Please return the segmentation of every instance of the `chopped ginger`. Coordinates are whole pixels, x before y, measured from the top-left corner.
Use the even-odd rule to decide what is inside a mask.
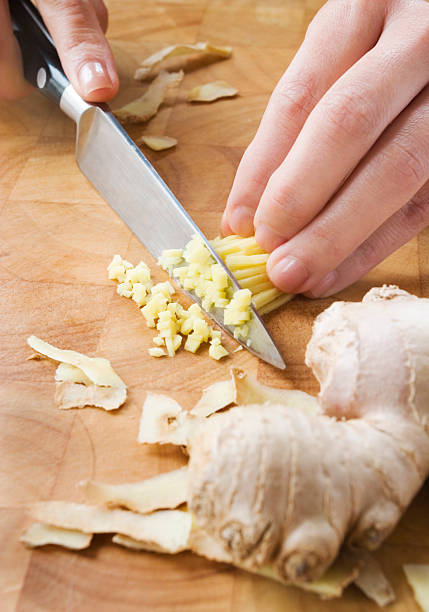
[[[153,357],[159,357],[166,356],[167,354],[162,348],[158,347],[153,347],[148,349],[148,353]]]
[[[126,275],[127,270],[133,267],[131,263],[127,261],[122,259],[120,255],[116,254],[113,258],[112,262],[109,264],[108,269],[109,275],[109,279],[116,280],[121,283],[125,281]]]
[[[153,285],[150,276],[150,270],[146,264],[142,262],[135,266],[116,255],[108,268],[110,277],[119,281],[117,290],[120,295],[133,299],[140,308],[148,326],[157,329],[158,335],[153,338],[155,346],[148,349],[149,354],[154,357],[162,357],[167,355],[173,357],[182,344],[183,336],[188,336],[184,345],[185,350],[195,353],[202,344],[210,341],[209,355],[216,359],[226,356],[228,352],[221,344],[221,332],[209,326],[203,315],[203,311],[198,304],[194,303],[186,310],[180,303],[171,300],[175,290],[169,281],[161,282]],[[172,249],[163,253],[162,258],[162,266],[168,269],[183,261],[183,253],[181,249]],[[218,270],[216,279],[220,288],[223,284],[222,275]],[[198,267],[197,262],[190,263],[195,272]],[[188,257],[193,258],[195,254],[191,247]]]
[[[252,292],[248,289],[242,289],[235,292],[233,297],[225,309],[224,314],[224,324],[238,326],[250,320],[250,306],[252,298]]]

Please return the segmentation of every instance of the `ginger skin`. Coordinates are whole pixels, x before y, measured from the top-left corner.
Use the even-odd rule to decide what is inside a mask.
[[[394,287],[372,289],[360,303],[336,302],[317,318],[305,358],[320,383],[319,402],[324,414],[314,414],[280,405],[239,406],[210,418],[199,426],[191,441],[190,452],[188,501],[198,526],[218,541],[230,562],[252,570],[271,565],[285,582],[296,583],[318,579],[333,562],[344,543],[350,548],[373,550],[390,534],[429,472],[429,299],[420,299]]]

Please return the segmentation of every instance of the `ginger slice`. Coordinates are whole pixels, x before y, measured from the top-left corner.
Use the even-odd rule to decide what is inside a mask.
[[[221,98],[229,97],[233,97],[238,94],[238,90],[224,81],[215,81],[213,82],[207,83],[193,88],[189,91],[187,99],[191,102],[211,102]]]
[[[368,598],[372,600],[380,607],[384,607],[395,600],[395,594],[380,565],[376,559],[371,555],[367,553],[360,553],[359,555],[363,560],[363,564],[357,577],[355,578],[354,583]]]
[[[157,113],[159,108],[170,90],[180,84],[183,78],[183,71],[172,73],[162,71],[150,85],[144,94],[135,100],[114,111],[115,116],[121,121],[129,123],[137,123],[147,121]]]
[[[162,510],[145,515],[119,509],[111,509],[61,501],[49,501],[31,504],[29,508],[31,516],[37,520],[67,529],[79,530],[85,533],[120,533],[129,537],[162,547],[167,552],[176,553],[186,549],[192,522],[191,514],[177,510]]]
[[[62,382],[79,383],[87,385],[93,384],[91,381],[81,369],[72,365],[65,363],[60,363],[57,368],[55,375],[55,382]]]
[[[127,386],[114,371],[110,363],[107,359],[97,357],[92,358],[72,350],[65,350],[57,348],[43,341],[35,336],[31,336],[26,340],[30,347],[38,353],[54,361],[71,365],[81,370],[90,380],[93,383],[100,386],[125,388]]]
[[[174,138],[166,136],[144,135],[139,140],[151,149],[156,151],[160,151],[168,149],[173,147],[177,145],[178,141]]]
[[[148,513],[160,509],[172,509],[186,502],[188,470],[186,466],[176,470],[161,474],[152,478],[137,482],[118,484],[114,485],[91,480],[81,481],[78,486],[85,496],[86,500],[92,504],[103,504],[110,507],[121,506],[140,513]]]
[[[226,407],[235,401],[235,388],[233,380],[226,380],[214,383],[203,390],[201,398],[190,412],[190,414],[201,418],[204,418]]]
[[[55,404],[60,409],[64,409],[81,408],[91,406],[105,409],[107,411],[118,409],[126,400],[126,389],[122,387],[103,387],[90,383],[90,385],[71,382],[56,382]]]
[[[167,356],[167,354],[163,348],[159,347],[152,347],[148,349],[148,353],[153,357],[159,358],[162,357]]]
[[[170,397],[160,394],[147,393],[146,399],[142,409],[138,437],[138,442],[143,443],[150,443],[182,445],[186,446],[194,427],[198,420],[192,417],[186,412],[181,407],[177,402]]]
[[[424,612],[429,612],[429,564],[405,564],[403,567],[407,580],[413,591],[414,597],[418,604]]]
[[[272,387],[261,384],[258,380],[251,375],[238,368],[232,368],[231,372],[235,390],[235,395],[234,402],[238,405],[263,404],[266,403],[286,405],[309,413],[316,414],[321,412],[317,398],[299,390],[291,390]]]
[[[132,550],[139,551],[143,551],[161,553],[170,553],[169,549],[166,549],[159,545],[149,542],[138,540],[125,535],[119,534],[115,534],[112,538],[112,542],[116,544]]]
[[[279,308],[294,298],[294,294],[282,294],[270,302],[265,304],[264,306],[260,306],[258,312],[260,316],[267,314]]]
[[[144,60],[136,71],[134,77],[137,80],[144,80],[152,71],[156,67],[164,60],[185,55],[204,54],[226,58],[230,57],[232,51],[231,47],[211,45],[209,42],[199,42],[195,44],[180,44],[169,46],[153,54]]]
[[[75,550],[81,550],[89,547],[92,539],[92,534],[76,530],[63,528],[40,522],[31,524],[21,535],[20,540],[27,546],[32,548],[51,544],[58,545]]]

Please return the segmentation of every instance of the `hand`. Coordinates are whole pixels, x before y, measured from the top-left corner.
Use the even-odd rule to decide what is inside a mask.
[[[429,5],[422,0],[328,0],[309,27],[303,43],[272,95],[256,135],[241,160],[222,221],[222,233],[255,234],[258,244],[271,253],[267,267],[272,282],[284,291],[305,293],[311,297],[331,295],[352,283],[429,224]]]
[[[36,0],[36,4],[55,43],[66,75],[78,93],[87,101],[98,102],[109,100],[116,94],[119,84],[114,61],[111,51],[104,34],[107,28],[108,16],[103,0]],[[22,97],[31,92],[30,85],[24,80],[20,50],[12,30],[7,0],[0,0],[0,98],[12,100]]]

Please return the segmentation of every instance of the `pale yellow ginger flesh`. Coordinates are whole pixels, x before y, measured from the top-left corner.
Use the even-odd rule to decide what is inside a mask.
[[[366,550],[375,550],[392,531],[429,472],[429,299],[420,299],[394,287],[372,289],[360,303],[336,302],[317,318],[307,350],[306,361],[320,382],[319,404],[322,412],[304,411],[272,399],[269,403],[234,407],[202,421],[189,441],[189,506],[199,527],[217,541],[232,563],[251,569],[271,565],[284,581],[298,584],[320,578],[332,564],[342,546]]]
[[[60,349],[49,344],[34,336],[30,336],[27,340],[28,345],[38,353],[54,361],[72,366],[81,370],[86,377],[93,383],[97,385],[109,387],[125,387],[125,383],[120,378],[114,371],[110,363],[107,359],[96,357],[92,358],[72,350],[66,350]],[[62,369],[63,376],[60,380],[71,380],[64,377],[66,371]]]
[[[162,553],[170,553],[170,551],[155,543],[146,541],[139,540],[120,534],[115,534],[112,538],[112,542],[123,547],[136,551],[144,551]]]
[[[162,510],[145,515],[119,509],[111,509],[100,507],[60,501],[48,501],[46,502],[37,502],[29,506],[29,514],[38,521],[66,529],[77,530],[87,534],[102,533],[117,533],[161,547],[167,552],[176,553],[186,549],[192,524],[191,514],[177,510]]]
[[[283,293],[273,286],[266,273],[266,263],[269,255],[261,249],[253,237],[244,238],[234,235],[223,238],[217,238],[211,241],[212,246],[234,275],[242,288],[250,289],[252,293],[252,302],[260,315],[269,313],[292,299],[294,295]]]
[[[90,504],[105,505],[111,507],[124,507],[140,513],[148,513],[160,509],[173,509],[186,502],[186,498],[188,471],[186,466],[139,482],[116,484],[109,484],[92,480],[81,481],[78,486]]]
[[[201,301],[202,307],[209,312],[214,308],[218,308],[224,311],[224,324],[233,327],[236,339],[246,339],[249,333],[248,322],[252,316],[250,306],[252,294],[248,289],[233,291],[231,282],[226,271],[221,264],[217,263],[200,236],[196,234],[187,244],[183,250],[177,249],[164,251],[158,261],[159,265],[165,270],[186,290],[194,293]],[[209,352],[212,357],[222,356],[223,351],[219,347],[220,343],[213,339]]]
[[[65,363],[60,363],[57,368],[55,375],[55,381],[60,382],[79,383],[87,385],[91,385],[92,383],[91,379],[79,368],[75,366]]]
[[[43,523],[33,523],[21,534],[20,541],[27,546],[32,548],[52,544],[57,545],[76,550],[81,550],[89,547],[92,539],[92,534],[83,533],[83,532],[71,529],[66,529]]]
[[[171,90],[179,85],[183,78],[183,71],[172,73],[162,71],[150,85],[142,96],[114,111],[115,116],[121,121],[128,123],[135,123],[146,122],[155,115]]]
[[[283,405],[313,414],[322,413],[317,398],[307,393],[297,390],[284,389],[267,386],[262,384],[250,374],[238,368],[231,368],[232,382],[234,390],[233,399],[234,403],[240,406],[255,404],[264,404],[266,403]]]
[[[182,445],[186,446],[195,426],[198,421],[187,412],[183,410],[179,404],[173,399],[168,396],[160,394],[148,393],[142,409],[139,428],[138,439],[138,443],[152,443]]]
[[[126,401],[126,388],[122,387],[104,387],[93,384],[80,384],[65,381],[56,383],[55,403],[59,409],[83,408],[89,406],[102,408],[108,411],[117,409]]]
[[[151,149],[155,151],[160,151],[168,149],[173,147],[177,145],[178,141],[174,138],[166,136],[144,135],[139,140]]]
[[[158,358],[166,356],[173,357],[179,348],[183,345],[184,350],[195,353],[203,343],[209,343],[209,356],[217,360],[228,355],[228,351],[221,345],[221,332],[208,325],[198,304],[193,304],[187,309],[173,299],[175,290],[169,281],[161,282],[154,285],[151,280],[150,269],[143,261],[134,268],[130,262],[122,259],[119,255],[115,255],[108,267],[109,278],[118,282],[117,291],[119,295],[133,299],[139,307],[148,327],[157,328],[158,334],[152,339],[156,346],[148,349],[150,356]],[[178,258],[177,250],[172,250],[169,254],[169,259],[174,261]]]
[[[415,599],[423,612],[429,612],[429,564],[405,564],[403,567],[407,580],[413,591]]]
[[[142,409],[138,439],[139,443],[166,444],[172,444],[184,447],[188,446],[197,427],[201,423],[209,416],[234,404],[243,406],[256,404],[260,405],[281,404],[297,410],[315,414],[322,413],[316,397],[300,391],[270,387],[260,383],[252,376],[237,368],[231,368],[231,380],[219,381],[204,389],[201,398],[189,412],[185,410],[172,398],[163,394],[148,393]]]
[[[39,354],[59,363],[55,375],[56,386],[55,401],[56,406],[61,409],[81,408],[91,406],[102,408],[108,411],[118,409],[126,400],[127,392],[125,384],[114,371],[109,361],[103,358],[92,358],[72,350],[63,350],[49,344],[34,336],[27,338],[27,343]]]
[[[192,88],[188,93],[188,101],[195,102],[211,102],[221,98],[229,97],[233,97],[238,94],[238,90],[224,81],[215,81]]]
[[[251,302],[260,314],[265,314],[289,301],[293,296],[288,294],[284,294],[272,285],[266,273],[266,263],[269,255],[263,252],[253,237],[243,238],[236,236],[229,236],[225,238],[217,238],[210,243],[235,276],[242,288],[234,292],[231,281],[222,265],[216,262],[199,235],[195,235],[184,249],[170,249],[163,252],[158,262],[185,290],[193,292],[201,301],[202,307],[209,312],[215,307],[224,310],[224,324],[232,327],[235,338],[239,340],[247,340],[249,333],[249,324],[251,317]],[[211,347],[211,353],[218,349]]]
[[[186,55],[205,54],[221,58],[229,58],[232,52],[231,47],[219,46],[213,45],[207,42],[199,42],[195,44],[179,44],[166,47],[155,53],[143,60],[140,66],[136,71],[134,77],[137,80],[143,80],[162,62],[167,59]]]
[[[144,404],[143,404],[139,427],[138,442],[148,444],[171,444],[186,447],[194,432],[197,425],[208,416],[234,403],[236,398],[236,386],[233,377],[231,380],[219,381],[204,389],[200,399],[190,412],[185,410],[172,398],[163,394],[148,393]]]
[[[235,402],[236,393],[233,380],[222,381],[216,382],[204,389],[200,399],[190,412],[190,414],[201,418],[205,418]]]

